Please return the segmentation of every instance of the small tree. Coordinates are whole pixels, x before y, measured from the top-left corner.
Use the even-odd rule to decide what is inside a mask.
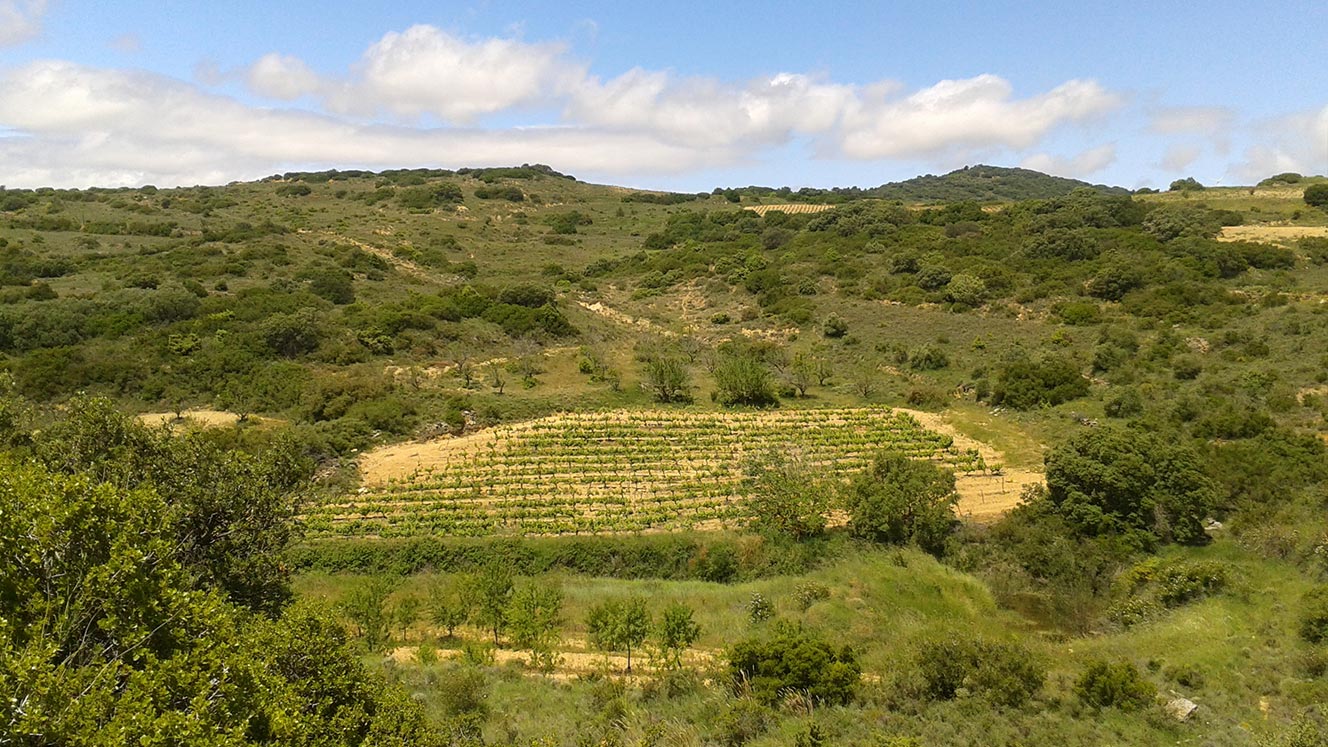
[[[692,400],[689,391],[691,387],[690,374],[686,365],[681,359],[665,356],[655,356],[646,361],[643,367],[643,388],[650,392],[656,401],[663,403],[686,402]]]
[[[772,450],[761,457],[753,460],[747,466],[745,480],[753,526],[759,530],[801,540],[821,533],[825,529],[830,502],[830,491],[818,475],[816,469],[801,452],[785,452]]]
[[[722,357],[714,369],[714,375],[717,387],[716,398],[723,405],[742,405],[765,406],[776,404],[778,400],[771,383],[770,373],[766,365],[752,355],[744,354],[730,354]]]
[[[776,625],[772,634],[762,634],[735,644],[728,654],[730,680],[735,691],[749,690],[755,699],[767,705],[775,705],[791,694],[802,694],[816,704],[846,704],[853,701],[861,675],[861,667],[852,649],[848,647],[837,648],[804,628],[783,624]]]
[[[913,460],[898,451],[886,451],[877,456],[870,467],[857,475],[842,491],[842,501],[850,516],[850,528],[855,535],[893,544],[914,543],[929,552],[938,553],[942,550],[945,538],[956,523],[955,507],[957,499],[954,474],[928,462]]]
[[[674,669],[682,668],[682,654],[700,637],[700,628],[693,618],[693,610],[685,604],[675,602],[665,608],[656,632],[660,653],[661,662],[665,668]]]
[[[1318,183],[1308,186],[1304,191],[1303,198],[1305,203],[1310,206],[1320,208],[1328,208],[1328,183]]]
[[[624,600],[609,600],[591,608],[587,615],[587,627],[592,645],[606,653],[621,650],[626,651],[627,663],[626,670],[630,675],[632,664],[632,651],[644,642],[651,629],[651,618],[643,598],[633,597]]]
[[[507,382],[507,378],[502,366],[496,363],[489,366],[489,383],[492,388],[496,390],[499,395],[503,394]]]
[[[363,637],[367,646],[372,650],[379,650],[387,641],[391,619],[385,603],[395,587],[393,581],[384,577],[375,577],[351,590],[341,604],[342,609],[356,629],[357,634]]]
[[[492,632],[494,646],[500,645],[500,635],[507,626],[509,605],[513,592],[513,576],[509,567],[501,562],[495,561],[489,563],[481,572],[471,577],[468,582],[473,590],[475,603],[474,618],[481,627]]]
[[[409,628],[418,622],[422,615],[423,609],[423,604],[419,597],[412,594],[406,596],[399,600],[393,611],[393,617],[396,624],[401,629],[402,641],[407,641]]]
[[[845,336],[849,329],[848,323],[842,318],[837,315],[832,315],[825,320],[823,327],[823,333],[825,337],[835,339],[841,338]]]
[[[529,650],[531,654],[531,665],[545,671],[551,671],[557,664],[555,646],[558,641],[558,629],[561,623],[563,595],[559,588],[542,585],[532,584],[522,588],[513,595],[508,617],[513,640],[517,646]]]
[[[454,583],[447,585],[439,584],[430,591],[428,603],[428,612],[432,622],[445,630],[448,637],[454,637],[456,628],[464,624],[470,619],[473,606],[472,590],[465,583]]]

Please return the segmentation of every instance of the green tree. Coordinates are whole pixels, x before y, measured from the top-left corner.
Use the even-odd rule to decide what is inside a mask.
[[[943,548],[945,539],[957,521],[955,509],[958,500],[953,473],[929,462],[911,459],[898,451],[886,451],[877,455],[869,467],[855,476],[842,490],[841,500],[850,517],[850,529],[857,536],[894,544],[914,543],[928,552],[939,553]]]
[[[421,619],[424,609],[424,603],[417,595],[407,594],[398,601],[392,611],[393,620],[401,632],[403,642],[407,640],[409,629]]]
[[[498,561],[488,563],[478,574],[471,576],[468,582],[473,590],[475,605],[473,616],[476,622],[483,628],[492,631],[494,646],[500,645],[500,635],[507,626],[509,606],[514,588],[513,576],[509,566]]]
[[[454,637],[456,628],[468,622],[471,617],[474,605],[473,592],[468,584],[455,581],[447,584],[438,583],[430,590],[427,603],[428,613],[432,622],[445,630],[448,637]]]
[[[656,631],[656,636],[660,652],[660,660],[665,668],[674,669],[682,668],[682,655],[699,638],[701,630],[699,624],[695,623],[693,610],[683,603],[675,602],[665,607]]]
[[[692,400],[689,391],[691,387],[690,376],[687,366],[682,360],[668,356],[653,356],[643,364],[643,387],[660,403],[686,402]]]
[[[1105,426],[1082,431],[1054,448],[1046,458],[1048,500],[1069,523],[1085,534],[1136,533],[1166,542],[1196,543],[1204,540],[1203,522],[1216,502],[1216,488],[1203,471],[1197,452],[1177,438],[1144,430]]]
[[[1056,356],[1047,356],[1036,360],[1023,358],[1009,362],[999,372],[993,395],[993,403],[1021,410],[1026,410],[1044,406],[1053,406],[1089,394],[1089,381],[1082,374],[1076,364],[1067,358]]]
[[[972,275],[961,273],[953,276],[945,288],[946,299],[954,303],[976,308],[983,303],[986,293],[986,286],[983,280]]]
[[[736,405],[767,406],[776,404],[778,400],[772,384],[770,371],[765,364],[753,355],[745,353],[723,354],[714,369],[714,375],[717,387],[716,398],[722,405]]]
[[[831,491],[817,469],[803,453],[772,450],[748,463],[744,482],[747,494],[751,496],[748,503],[753,526],[759,530],[800,540],[822,533],[826,527]]]
[[[603,652],[626,651],[626,671],[630,674],[632,666],[632,650],[638,648],[645,641],[651,630],[651,619],[644,597],[630,597],[624,600],[611,599],[591,607],[587,614],[587,628],[592,645]]]
[[[1324,208],[1328,208],[1328,183],[1318,183],[1307,186],[1304,191],[1303,199],[1306,204],[1313,207]]]
[[[387,577],[374,577],[353,588],[346,596],[341,605],[342,609],[366,644],[372,650],[378,650],[384,646],[388,640],[392,615],[387,606],[387,600],[395,588],[395,584]]]
[[[514,593],[507,617],[514,644],[531,652],[531,665],[546,671],[550,671],[557,665],[556,646],[559,640],[559,627],[562,621],[563,594],[560,589],[543,584],[529,584]]]

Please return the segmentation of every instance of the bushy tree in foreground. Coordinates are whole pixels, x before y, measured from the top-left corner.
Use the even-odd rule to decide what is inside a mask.
[[[1085,534],[1138,533],[1155,540],[1191,543],[1204,541],[1203,521],[1212,509],[1216,498],[1216,489],[1201,469],[1197,453],[1187,445],[1151,432],[1113,427],[1099,427],[1081,432],[1053,449],[1046,459],[1048,498],[1069,523]]]
[[[926,461],[913,460],[898,451],[886,451],[876,457],[870,467],[855,476],[842,492],[842,502],[850,516],[850,529],[857,536],[893,544],[915,543],[925,550],[935,553],[942,551],[944,541],[956,522],[955,506],[958,500],[953,473]]]
[[[792,694],[802,695],[819,704],[848,704],[854,699],[861,674],[861,667],[854,652],[848,647],[837,648],[806,628],[785,624],[775,625],[771,633],[744,640],[734,645],[728,653],[730,682],[737,692],[749,691],[754,699],[772,706]]]

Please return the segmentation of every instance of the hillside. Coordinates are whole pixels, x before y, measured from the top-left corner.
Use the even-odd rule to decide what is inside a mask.
[[[0,667],[41,674],[47,705],[70,701],[106,666],[136,697],[86,705],[96,724],[180,719],[224,680],[229,711],[208,714],[221,729],[295,729],[318,697],[347,731],[379,729],[420,744],[1032,744],[1288,744],[1297,734],[1323,735],[1328,629],[1323,543],[1328,534],[1328,212],[1307,206],[1295,184],[1137,195],[1021,170],[981,166],[875,188],[807,194],[755,189],[680,196],[583,183],[545,166],[295,173],[221,187],[2,191],[0,201],[0,496],[0,546],[17,548],[0,589],[20,615]],[[311,692],[304,650],[345,677],[331,690]],[[1165,710],[1182,695],[1200,706],[1186,722]],[[80,599],[69,614],[49,589]]]

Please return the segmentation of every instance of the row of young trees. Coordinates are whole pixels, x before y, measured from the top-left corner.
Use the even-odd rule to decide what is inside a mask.
[[[507,566],[493,562],[479,571],[436,583],[423,598],[407,593],[392,601],[396,586],[390,579],[378,576],[352,589],[340,605],[355,631],[371,649],[378,650],[391,643],[393,626],[401,632],[400,641],[406,642],[410,629],[424,619],[453,639],[462,626],[470,625],[492,640],[494,648],[506,642],[529,653],[531,666],[548,672],[557,667],[564,623],[564,597],[560,588],[530,580],[520,583]],[[631,672],[633,654],[650,642],[659,669],[681,668],[684,653],[701,635],[692,608],[678,602],[667,605],[656,619],[644,597],[610,598],[588,608],[585,624],[591,646],[606,653],[624,652],[627,672]]]

